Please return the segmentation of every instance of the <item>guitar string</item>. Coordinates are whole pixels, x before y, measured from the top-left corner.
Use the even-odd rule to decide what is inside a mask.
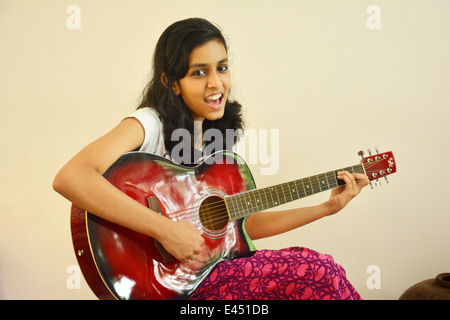
[[[262,207],[260,208],[268,207],[264,209],[270,208],[268,198],[266,194],[266,190],[271,189],[269,193],[270,198],[273,200],[273,196],[277,197],[279,204],[285,204],[279,196],[280,192],[287,202],[301,198],[298,184],[301,183],[301,186],[304,190],[304,185],[303,180],[308,180],[311,182],[307,186],[312,186],[311,194],[324,191],[318,179],[320,175],[326,177],[328,187],[327,190],[331,188],[328,181],[328,178],[334,178],[336,184],[337,180],[335,174],[340,169],[335,171],[331,171],[323,174],[289,182],[272,187],[259,189],[259,195],[263,196],[257,199],[264,199],[266,204],[265,205],[263,200],[259,206],[245,198],[246,192],[229,197],[244,197],[243,199],[235,200],[235,207],[243,207],[233,211],[236,213],[241,214],[249,209],[244,202],[247,202],[247,206],[250,204],[255,204],[254,208]],[[205,221],[205,223],[218,219],[217,217],[222,218],[224,211],[226,212],[225,200],[221,199],[222,200],[215,201],[202,206],[202,209],[209,210],[209,214],[213,219]],[[188,208],[170,213],[167,215],[177,215],[174,217],[183,220],[186,216],[190,216],[198,210],[199,206]],[[294,198],[291,194],[292,187],[288,185],[293,183],[295,184],[295,190],[299,198]],[[355,171],[359,165],[350,168]],[[303,197],[309,193],[305,191]],[[318,180],[316,181],[310,180],[312,178]],[[225,218],[228,220],[228,213]],[[260,193],[264,191],[264,195]],[[273,192],[274,189],[277,195]],[[182,214],[178,213],[185,212]]]
[[[214,204],[213,210],[209,209],[209,219],[201,221],[205,224],[217,222],[215,223],[221,223],[229,220],[224,200],[214,201]],[[191,221],[192,214],[197,213],[198,206],[195,208],[190,208],[183,211],[187,211],[184,214],[176,216],[179,220],[187,220]],[[266,209],[270,207],[269,202],[266,196],[266,202],[262,201],[260,205],[253,206],[254,212],[256,212],[260,209]],[[246,208],[244,204],[243,203],[236,205],[242,207],[237,209],[239,210],[234,210],[234,215],[236,221],[236,214],[242,215],[241,214],[246,211],[248,216],[249,208]],[[296,200],[291,195],[289,200]]]
[[[283,198],[290,198],[290,200],[294,200],[291,194],[292,187],[288,184],[295,184],[295,189],[298,195],[301,193],[297,190],[301,187],[297,184],[302,183],[301,188],[305,190],[303,180],[308,180],[311,182],[306,184],[309,186],[312,186],[312,190],[319,189],[318,192],[322,190],[322,186],[319,181],[312,181],[311,178],[315,178],[318,179],[318,176],[315,176],[289,182],[282,184],[257,190],[257,191],[262,197],[257,198],[264,198],[268,199],[265,191],[269,191],[269,197],[271,198],[275,197],[280,198],[280,192]],[[246,202],[248,206],[249,201],[244,197],[248,197],[248,193],[244,191],[244,193],[233,195],[227,198],[235,197],[235,206],[242,206],[244,210],[249,210],[244,208]],[[202,208],[210,211],[214,209],[216,205],[220,207],[225,203],[223,199],[217,201],[211,202],[202,206]],[[183,214],[179,215],[179,213],[185,212],[185,215],[189,215],[192,214],[193,210],[197,209],[200,206],[197,206],[192,208],[188,208],[170,213],[171,215],[175,214],[179,217],[183,218]],[[334,179],[335,177],[334,172],[329,172],[321,175],[325,176],[331,174]],[[309,193],[304,190],[304,192],[301,192],[305,196]],[[251,192],[256,190],[254,190],[247,190]],[[258,206],[264,207],[263,204]],[[329,183],[327,182],[327,183],[329,187]]]
[[[205,223],[211,223],[216,222],[221,223],[229,220],[227,214],[222,214],[228,212],[226,211],[225,202],[222,200],[211,203],[211,205],[214,205],[215,213],[210,207],[210,219],[202,222]],[[237,214],[241,214],[247,211],[247,215],[249,215],[249,207],[245,208],[245,204],[241,203],[237,205],[243,207],[233,213]],[[290,197],[289,201],[295,200],[289,192],[286,194],[286,190],[282,189],[279,191],[282,192],[284,196],[288,195]],[[264,201],[262,204],[254,206],[254,212],[257,212],[259,206],[261,209],[265,209]],[[197,210],[188,209],[189,212],[186,214],[190,215]],[[185,220],[186,215],[182,215],[177,217],[181,219],[181,220]],[[280,204],[284,204],[281,201]],[[196,209],[199,207],[195,208]]]
[[[229,216],[218,215],[220,216],[216,216],[215,218],[204,221],[204,224],[211,223],[215,223],[213,222],[220,224],[229,220],[228,217]],[[250,215],[249,213],[249,209],[243,207],[242,210],[235,211],[235,215],[236,213],[241,214],[246,212],[244,211],[248,211],[243,215],[246,216]],[[263,208],[264,210],[264,206],[262,203],[261,205],[254,207],[256,208],[260,206],[262,210]],[[257,212],[259,210],[254,210],[254,212]],[[284,192],[283,188],[281,191]],[[226,210],[225,208],[222,209]]]
[[[230,220],[226,208],[222,202],[219,206],[220,208],[216,207],[215,212],[210,213],[208,219],[200,219],[201,223],[206,225],[211,223],[221,224]],[[253,212],[250,211],[250,209],[244,207],[240,208],[234,211],[234,219],[231,220],[236,220],[242,217],[248,216],[252,213],[260,211],[259,209],[266,209],[271,207],[271,205],[266,206],[262,204],[252,208]],[[196,209],[198,208],[194,208],[189,210],[187,213],[177,217],[179,221],[180,220],[186,220],[194,223],[197,219],[195,219],[199,213]],[[195,216],[192,214],[197,214]]]
[[[304,196],[308,195],[304,187],[303,180],[309,180],[310,184],[306,184],[312,186],[311,194],[315,194],[315,193],[331,189],[330,184],[327,178],[334,178],[334,183],[338,184],[337,181],[336,172],[344,169],[339,169],[341,170],[332,171],[322,174],[282,184],[272,187],[261,189],[262,190],[275,189],[280,188],[280,193],[282,193],[283,198],[287,202],[301,198],[299,191],[298,192],[299,187],[298,183],[301,183],[304,190]],[[249,215],[249,208],[245,207],[245,203],[241,203],[237,206],[242,206],[242,210],[235,211],[235,216],[237,212],[240,215],[246,212],[245,216]],[[266,204],[267,208],[263,208],[265,207],[264,203],[252,207],[253,211],[256,212],[259,210],[255,208],[261,207],[261,209],[266,209],[271,207],[272,205],[267,202]],[[272,199],[272,203],[276,205],[280,205],[285,203],[280,197],[276,190],[278,201],[274,202],[272,197],[273,191],[270,195]],[[323,184],[320,183],[319,177],[323,176],[327,181],[327,188],[323,190]],[[354,169],[358,169],[359,165],[354,166],[346,168],[345,169],[350,169],[354,172],[359,172]],[[254,204],[254,201],[248,201],[244,199],[244,202],[247,202],[247,205]],[[291,190],[297,192],[297,197],[294,197],[291,192]],[[295,183],[295,188],[291,189],[292,187],[288,184]],[[315,190],[319,190],[316,192]],[[277,204],[275,203],[280,202]]]
[[[325,176],[325,177],[331,173],[335,178],[335,172],[340,170],[332,171],[323,174],[285,183],[272,187],[260,189],[258,191],[264,190],[264,192],[269,189],[275,190],[277,194],[276,196],[279,200],[278,190],[282,194],[285,199],[289,198],[291,199],[288,201],[295,200],[286,186],[291,183],[303,183],[303,180],[308,179],[310,180],[313,190],[318,189],[322,191],[319,179],[318,181],[319,176]],[[228,213],[226,209],[225,200],[221,199],[207,204],[202,207],[204,210],[208,210],[210,218],[209,220],[202,221],[204,224],[216,222],[224,222],[229,220]],[[170,216],[176,215],[179,220],[185,220],[186,217],[192,216],[192,214],[197,212],[197,210],[201,207],[198,206],[189,208],[170,213],[167,215]],[[246,211],[249,212],[249,207],[245,208],[245,204],[241,202],[245,199],[241,199],[240,202],[236,205],[237,207],[242,206],[242,210],[241,207],[234,211],[235,217],[238,213],[240,215]],[[368,169],[384,159],[379,160],[366,165],[366,172],[374,172]],[[253,208],[261,207],[262,210],[265,206],[263,202],[262,204],[254,206]],[[238,197],[243,196],[243,194],[239,194],[229,197]],[[350,167],[352,170],[358,167],[359,165]],[[270,197],[275,196],[274,192],[270,193]],[[253,204],[253,201],[247,201],[247,205],[249,203]],[[315,178],[317,182],[311,180],[311,178]],[[267,194],[262,196],[267,199]],[[281,200],[278,204],[283,204]],[[266,200],[266,206],[269,204]],[[271,208],[270,204],[267,208]],[[315,191],[311,194],[317,193]],[[257,210],[253,212],[259,211]]]

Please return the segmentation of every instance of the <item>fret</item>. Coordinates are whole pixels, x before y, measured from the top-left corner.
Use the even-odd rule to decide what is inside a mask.
[[[281,204],[282,204],[282,202],[283,196],[281,192],[283,190],[281,190],[279,185],[277,185],[274,187],[275,195],[274,194],[275,201],[277,206]]]
[[[268,189],[267,187],[268,199],[268,205],[270,205],[270,207],[276,206],[274,204],[276,200],[274,197],[274,187],[269,187]]]
[[[281,204],[281,198],[279,192],[279,187],[277,184],[274,188],[274,193],[275,191],[274,198],[274,204],[277,206]]]
[[[321,175],[317,175],[318,180],[320,189],[320,191],[324,191],[329,189],[326,178],[325,174],[319,174]]]
[[[226,201],[228,199],[225,199],[225,201],[226,207],[229,214],[231,220],[236,220],[236,219],[235,215],[237,211],[235,207],[234,201]]]
[[[241,197],[241,201],[243,208],[243,212],[241,213],[245,215],[243,216],[247,216],[247,213],[249,213],[249,207],[250,203],[247,204],[248,201],[247,196],[248,198],[248,193],[243,193]]]
[[[295,184],[297,185],[297,189],[299,194],[299,198],[302,198],[307,196],[305,191],[304,186],[301,180],[296,180]]]
[[[275,206],[279,205],[280,202],[276,186],[271,188],[271,194],[273,201],[273,206]]]
[[[259,210],[263,207],[259,207],[261,206],[260,198],[260,194],[258,193],[252,193],[252,203],[255,209]]]
[[[288,183],[289,194],[290,196],[290,201],[292,201],[300,198],[298,191],[298,190],[294,181],[292,181]]]
[[[255,203],[255,208],[260,211],[267,209],[271,207],[271,200],[270,193],[268,197],[267,188],[263,188],[263,189],[258,190],[258,192],[255,192],[255,197],[254,195]]]
[[[361,174],[365,174],[365,172],[363,164],[360,164],[354,167],[357,169],[354,171]]]
[[[284,200],[284,202],[281,201],[283,204],[288,202],[287,198],[286,197],[286,192],[289,192],[288,185],[288,183],[283,183],[285,184],[280,185],[280,187],[282,191],[281,190]]]
[[[264,210],[270,208],[269,201],[267,195],[267,188],[263,188],[265,189],[261,189],[261,195],[264,195],[261,197],[262,203],[262,209]]]
[[[274,205],[275,200],[274,197],[274,193],[273,195],[274,188],[272,187],[268,188],[267,187],[268,201],[268,205],[271,207],[275,206]]]
[[[253,193],[245,193],[244,196],[243,200],[244,204],[244,207],[248,214],[249,214],[254,207],[252,203],[252,201],[251,197]]]
[[[237,203],[238,205],[238,209],[241,214],[241,217],[245,216],[245,209],[243,199],[243,194],[239,194],[241,195],[238,195],[238,199]]]
[[[261,194],[259,193],[253,193],[253,198],[254,202],[253,202],[256,209],[258,210],[262,210],[263,208],[261,198]]]
[[[310,177],[303,179],[302,178],[302,182],[304,186],[306,196],[312,195],[313,194],[311,186],[311,182],[309,178]]]
[[[324,175],[324,176],[328,189],[330,189],[330,185],[329,180],[326,172]]]
[[[318,180],[318,176],[312,176],[314,177],[310,177],[310,181],[312,178],[312,185],[313,191],[314,193],[318,193],[321,192],[319,178]]]
[[[340,186],[346,183],[342,180],[337,179],[337,172],[345,170],[351,173],[365,173],[362,163],[354,166],[331,171],[317,175],[280,184],[270,187],[255,190],[251,190],[238,194],[226,197],[225,200],[231,219],[236,220],[250,215],[254,213],[268,209],[289,202]]]
[[[342,170],[347,171],[351,173],[354,173],[353,167],[347,167]]]
[[[234,212],[230,212],[230,208],[229,211],[230,219],[234,219],[235,220],[240,218],[242,217],[238,215],[241,211],[240,206],[239,208],[238,196],[240,195],[235,195],[232,199],[234,200],[232,201],[226,201],[228,209],[231,206],[227,204],[230,203],[232,203],[232,205],[235,211]],[[226,200],[231,200],[230,198]]]
[[[260,197],[259,193],[251,193],[251,200],[252,200],[251,202],[253,206],[256,210],[260,210],[261,209],[260,206],[259,195]]]
[[[338,187],[337,172],[338,171],[331,171],[326,174],[326,175],[330,189],[337,187]]]

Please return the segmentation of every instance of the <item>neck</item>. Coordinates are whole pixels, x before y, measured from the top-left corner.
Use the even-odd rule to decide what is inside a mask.
[[[202,129],[203,119],[199,120],[195,120],[194,123],[194,148],[200,149],[202,147],[203,143],[203,131]]]
[[[264,210],[327,190],[346,184],[341,180],[337,179],[337,172],[345,170],[351,173],[366,173],[363,164],[359,164],[354,166],[336,170],[314,176],[296,180],[261,189],[250,190],[246,192],[230,196],[225,199],[230,218],[232,220],[236,220]]]

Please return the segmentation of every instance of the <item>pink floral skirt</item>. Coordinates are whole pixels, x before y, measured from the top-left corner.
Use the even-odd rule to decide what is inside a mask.
[[[252,256],[240,258],[219,263],[192,296],[190,300],[361,300],[361,297],[355,289],[347,279],[345,271],[330,255],[324,254],[302,247],[293,247],[280,250],[263,250],[257,251]]]

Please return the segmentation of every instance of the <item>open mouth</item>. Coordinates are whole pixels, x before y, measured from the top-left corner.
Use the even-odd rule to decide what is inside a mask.
[[[209,105],[213,107],[219,107],[221,104],[223,99],[223,95],[222,93],[218,93],[209,96],[205,98],[205,102]]]

